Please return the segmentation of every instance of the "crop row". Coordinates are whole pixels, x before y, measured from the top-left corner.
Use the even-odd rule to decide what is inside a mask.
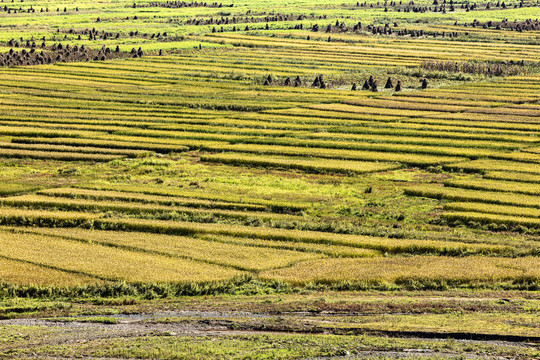
[[[540,218],[540,209],[536,208],[529,208],[513,206],[501,205],[488,204],[484,203],[470,202],[458,202],[454,203],[449,203],[444,205],[444,210],[449,210],[457,212],[471,212],[492,214],[496,214],[516,216],[521,217]]]
[[[107,162],[116,159],[122,158],[122,156],[105,154],[94,154],[73,152],[51,151],[27,150],[16,150],[3,148],[0,152],[0,157],[9,158],[32,159],[47,159],[63,161],[82,161],[103,162]]]
[[[432,98],[453,99],[460,100],[466,98],[471,100],[495,102],[502,102],[506,103],[519,104],[536,101],[536,96],[531,94],[519,95],[514,94],[513,95],[499,95],[496,93],[491,93],[484,91],[480,93],[477,91],[472,91],[459,93],[455,92],[448,92],[443,89],[437,89],[437,91],[413,92],[400,94],[400,96],[406,96],[414,98],[418,97],[425,98]]]
[[[450,134],[433,133],[424,129],[420,131],[406,131],[395,129],[376,129],[372,129],[373,133],[368,129],[363,129],[358,122],[343,127],[336,124],[324,127],[319,124],[299,124],[253,121],[241,121],[228,119],[205,119],[198,124],[191,123],[187,124],[178,121],[173,124],[152,124],[145,128],[151,130],[162,130],[194,134],[200,133],[266,137],[270,138],[283,137],[291,137],[303,139],[330,140],[353,141],[358,142],[440,146],[504,149],[519,149],[520,143],[527,144],[535,140],[531,137],[521,136],[507,136],[502,135],[495,141],[490,141],[489,136],[483,136],[479,139],[467,139],[456,136],[451,137]],[[425,135],[440,138],[436,143],[424,137]],[[370,121],[360,123],[373,125]],[[321,127],[325,128],[324,132],[320,131]],[[315,134],[313,130],[319,130]]]
[[[521,194],[540,196],[540,186],[533,184],[523,182],[507,181],[483,179],[460,179],[456,180],[444,181],[444,186],[467,189],[471,189],[492,191],[509,192]]]
[[[295,158],[280,156],[267,156],[238,153],[220,153],[222,154],[206,155],[201,156],[201,161],[212,162],[217,162],[226,164],[271,167],[285,169],[297,169],[309,172],[330,172],[352,174],[357,174],[382,171],[390,170],[399,168],[400,164],[371,162],[334,160],[330,162],[326,159],[318,158]]]
[[[203,200],[215,202],[221,202],[237,204],[242,210],[244,206],[248,206],[247,210],[259,210],[255,208],[249,208],[250,205],[264,206],[268,211],[280,213],[297,213],[305,210],[311,207],[312,203],[298,202],[291,202],[272,200],[268,200],[250,196],[224,193],[215,193],[206,191],[202,191],[182,189],[170,189],[157,186],[147,186],[124,184],[96,184],[92,185],[76,185],[76,187],[89,190],[112,191],[126,193],[133,193],[149,195],[162,196],[173,198],[180,198]]]
[[[119,153],[130,153],[139,154],[143,151],[152,151],[165,153],[176,152],[183,152],[189,149],[187,147],[179,145],[153,144],[149,144],[133,142],[112,141],[92,139],[64,138],[42,138],[16,137],[12,139],[12,143],[29,144],[33,144],[43,147],[45,143],[50,146],[55,146],[70,147],[76,150],[80,148],[82,151],[89,146],[93,148],[105,148],[110,151],[109,149],[120,149]]]
[[[469,148],[458,146],[454,147],[441,145],[435,146],[409,144],[406,139],[389,143],[376,141],[371,142],[356,136],[343,137],[327,135],[325,137],[342,141],[320,139],[325,135],[307,136],[315,139],[299,139],[295,137],[252,137],[226,134],[232,132],[228,129],[217,128],[217,133],[197,132],[162,130],[149,129],[145,130],[118,129],[113,133],[133,137],[151,137],[180,140],[181,145],[177,146],[171,144],[165,145],[156,145],[154,151],[176,152],[186,150],[184,147],[218,149],[227,145],[219,146],[219,141],[225,141],[239,143],[269,144],[282,145],[302,145],[308,147],[317,147],[335,149],[360,150],[364,151],[401,153],[403,152],[433,155],[465,157],[475,159],[485,157],[513,160],[524,162],[535,162],[540,163],[540,154],[521,152],[506,152],[498,150],[473,147]],[[48,139],[44,140],[40,139],[34,140],[25,138],[21,140],[13,139],[14,142],[22,142],[63,143],[70,146],[84,143],[82,139],[64,140]],[[131,145],[127,143],[125,148],[134,147],[150,149],[152,145]],[[103,140],[88,140],[85,145],[100,145]],[[87,151],[97,152],[97,150],[87,148]],[[276,130],[276,136],[283,133]],[[303,136],[299,132],[292,135]],[[8,145],[13,148],[18,145]],[[204,146],[206,141],[209,146]],[[117,143],[118,147],[123,146]],[[212,130],[209,126],[207,130]]]
[[[306,231],[277,229],[264,227],[256,227],[222,224],[208,224],[174,221],[135,219],[119,219],[100,217],[99,215],[79,212],[74,213],[68,212],[39,210],[28,210],[5,208],[0,208],[0,225],[34,226],[45,227],[78,227],[120,231],[131,231],[172,235],[190,236],[199,235],[220,235],[253,239],[307,243],[346,246],[375,250],[392,254],[409,253],[430,253],[452,255],[468,253],[506,253],[512,250],[507,247],[495,245],[471,244],[449,241],[398,239]]]
[[[461,162],[454,164],[445,164],[444,168],[451,170],[485,173],[486,172],[497,171],[525,173],[531,175],[540,175],[540,165],[529,163],[502,160],[482,159],[465,162]]]
[[[368,109],[375,107],[383,108],[418,111],[416,110],[439,112],[462,113],[500,114],[499,115],[515,116],[538,117],[539,115],[539,111],[535,109],[527,109],[500,107],[480,107],[476,106],[470,107],[467,102],[461,102],[460,105],[432,103],[412,101],[404,101],[406,98],[401,101],[394,101],[393,97],[386,97],[388,98],[370,99],[362,99],[348,100],[343,103],[369,108]]]
[[[334,103],[326,104],[306,105],[309,109],[340,112],[348,114],[351,118],[355,115],[387,115],[410,117],[412,122],[437,122],[440,124],[463,124],[488,128],[498,128],[527,131],[536,130],[540,128],[537,123],[537,118],[532,116],[511,116],[486,114],[466,113],[449,113],[421,110],[413,110],[387,109],[383,107],[368,107],[351,105],[345,102],[340,104]],[[342,116],[340,113],[333,116]],[[271,111],[276,113],[276,110]]]
[[[224,151],[247,152],[258,154],[279,155],[302,157],[314,157],[345,160],[370,161],[391,162],[399,162],[410,165],[417,166],[439,165],[447,163],[466,160],[463,158],[457,157],[414,154],[405,154],[390,152],[360,151],[343,149],[319,148],[309,148],[297,146],[263,145],[255,144],[232,144],[234,145],[211,146],[204,146],[204,150],[217,151]]]
[[[512,160],[524,162],[535,162],[540,163],[540,154],[535,154],[519,152],[507,152],[496,150],[477,148],[456,147],[437,145],[433,146],[390,143],[392,144],[351,141],[335,141],[340,140],[337,136],[332,140],[310,140],[287,137],[271,138],[255,138],[241,141],[245,143],[273,145],[298,146],[316,148],[355,150],[379,152],[404,153],[463,157],[467,157],[472,159],[485,158]]]
[[[161,215],[166,214],[170,216],[185,217],[197,219],[205,219],[209,217],[244,220],[253,220],[258,219],[266,221],[275,220],[291,221],[303,219],[299,216],[258,212],[241,211],[210,209],[197,209],[185,207],[171,206],[166,206],[158,204],[138,204],[129,202],[113,201],[98,201],[82,199],[74,199],[51,197],[39,195],[23,195],[21,196],[11,197],[0,199],[0,203],[7,206],[49,209],[57,209],[67,211],[96,211],[105,212],[109,211],[125,213],[134,215],[149,214]]]
[[[483,174],[484,179],[503,180],[530,183],[536,184],[540,184],[540,175],[516,172],[500,171],[488,171]]]
[[[496,192],[444,187],[437,186],[421,185],[423,186],[409,187],[404,190],[406,195],[450,200],[464,202],[479,202],[491,204],[506,205],[525,207],[540,208],[540,197],[536,196],[502,192],[494,191]]]
[[[298,59],[310,59],[317,56],[329,55],[352,58],[359,58],[374,61],[373,57],[377,58],[386,57],[389,63],[399,64],[398,59],[406,59],[418,64],[424,60],[434,59],[459,61],[477,59],[487,60],[492,59],[500,59],[502,49],[485,44],[482,48],[482,52],[472,47],[464,47],[459,51],[450,52],[448,47],[444,48],[429,43],[418,43],[414,48],[398,39],[393,41],[389,44],[381,44],[374,47],[358,42],[358,37],[354,37],[355,41],[353,45],[342,43],[311,42],[305,40],[289,39],[274,37],[263,37],[263,34],[258,35],[252,34],[248,35],[229,32],[225,33],[206,34],[204,40],[236,46],[265,48],[268,52],[285,51],[291,48],[298,49]],[[527,52],[516,50],[515,51],[529,59]],[[314,34],[305,30],[305,36]],[[382,63],[378,58],[376,63]],[[517,56],[515,52],[511,55]]]
[[[470,212],[463,211],[463,212],[458,211],[454,212],[448,212],[441,215],[441,217],[447,220],[452,221],[458,220],[466,223],[476,222],[484,224],[488,224],[492,223],[499,224],[509,224],[515,226],[522,226],[530,228],[540,228],[540,218],[531,218],[527,217],[506,215],[486,213]]]
[[[441,126],[457,126],[467,128],[471,131],[475,132],[482,131],[498,131],[503,130],[517,132],[528,132],[540,130],[540,126],[532,124],[508,123],[486,119],[486,121],[472,121],[466,118],[462,119],[438,119],[427,117],[419,117],[426,114],[422,112],[417,112],[416,117],[402,117],[398,119],[407,125],[414,124],[422,124],[423,127],[430,126],[440,127]],[[264,111],[264,113],[286,116],[303,117],[318,117],[326,119],[340,119],[336,121],[351,120],[358,120],[360,121],[379,116],[377,113],[385,113],[383,109],[374,108],[373,114],[363,112],[361,107],[359,107],[343,104],[322,104],[318,105],[313,105],[306,108],[296,108],[269,110]],[[394,118],[398,116],[394,115]]]
[[[12,195],[33,191],[38,189],[38,186],[36,186],[31,184],[15,183],[4,182],[0,183],[0,196]]]
[[[110,132],[135,128],[144,128],[156,130],[180,131],[190,133],[219,133],[246,136],[265,136],[269,137],[292,136],[300,138],[327,139],[340,139],[367,142],[462,147],[475,147],[497,149],[518,149],[539,139],[525,134],[518,135],[511,131],[502,130],[486,132],[479,132],[480,129],[462,128],[455,126],[433,125],[418,125],[405,121],[400,123],[392,122],[378,123],[377,127],[373,127],[375,119],[367,120],[336,120],[320,118],[301,118],[277,116],[268,119],[262,114],[253,114],[251,119],[231,118],[193,119],[174,118],[167,121],[149,123],[145,122],[110,120],[86,120],[76,119],[68,121],[52,117],[48,123],[44,123],[42,118],[38,123],[28,118],[22,118],[18,123],[22,129],[32,127],[41,129],[52,128],[60,122],[64,129],[73,131],[82,130],[100,130]],[[138,145],[119,142],[116,147],[132,148],[137,149]],[[103,140],[94,146],[115,147],[114,143]],[[24,133],[11,132],[10,135],[24,137]],[[29,141],[33,138],[24,138],[16,142]],[[166,147],[159,152],[175,150]],[[428,137],[439,141],[430,143]],[[16,125],[12,120],[5,125]],[[107,127],[95,126],[104,123]],[[67,145],[71,139],[65,139]],[[53,139],[48,139],[54,144]],[[74,129],[72,124],[77,125]]]
[[[150,105],[144,109],[137,107],[132,104],[112,103],[97,104],[93,102],[86,104],[82,101],[66,108],[65,100],[51,107],[52,98],[44,97],[48,102],[38,103],[26,100],[28,97],[23,97],[14,104],[12,100],[3,102],[0,95],[0,102],[6,105],[6,118],[2,121],[13,121],[26,122],[41,121],[54,122],[54,118],[63,123],[80,123],[95,124],[110,125],[114,124],[132,127],[139,123],[143,126],[148,123],[171,123],[177,119],[182,119],[182,122],[200,121],[204,119],[220,118],[224,115],[211,110],[205,110],[206,115],[197,112],[192,109],[184,109],[180,107],[170,108],[163,106],[158,107]],[[441,120],[426,118],[427,112],[420,112],[425,116],[413,118],[405,118],[400,114],[392,116],[388,115],[361,114],[361,107],[341,104],[326,104],[316,106],[322,110],[326,109],[343,110],[341,114],[305,109],[272,110],[272,112],[294,113],[299,111],[298,118],[291,118],[289,122],[322,122],[347,125],[354,125],[353,120],[360,120],[370,124],[374,121],[388,123],[388,126],[399,126],[403,127],[408,123],[414,124],[419,122],[431,125],[435,127],[441,125]],[[502,122],[484,122],[460,120],[445,120],[443,123],[456,126],[460,125],[472,127],[469,132],[478,128],[482,129],[498,128],[516,131],[529,131],[533,128],[518,124],[510,124]],[[305,116],[319,114],[319,119],[310,119]],[[257,119],[262,120],[260,114],[249,114],[250,118],[257,115]],[[398,118],[404,123],[392,124]],[[36,113],[41,113],[43,117],[36,117]],[[32,107],[35,111],[29,112],[28,107]],[[273,123],[273,117],[266,120]],[[527,141],[527,137],[522,137],[523,141]],[[295,94],[285,94],[293,96]],[[342,92],[344,97],[346,93]]]
[[[149,195],[142,193],[114,191],[105,191],[77,188],[56,188],[38,191],[39,194],[63,198],[84,199],[88,199],[98,201],[118,201],[139,203],[148,204],[156,204],[168,206],[183,206],[197,208],[204,208],[247,211],[266,211],[270,210],[265,205],[235,203],[220,201],[213,201],[201,199],[184,197],[178,197],[161,195]]]
[[[310,243],[294,241],[264,240],[255,238],[226,236],[209,234],[205,235],[197,235],[197,237],[211,241],[230,244],[237,244],[246,246],[279,249],[281,250],[285,249],[304,252],[309,252],[323,254],[332,257],[346,257],[350,258],[363,257],[372,257],[381,255],[380,251],[362,248],[347,246],[332,245],[328,244]]]
[[[9,149],[31,151],[63,152],[89,154],[99,154],[114,155],[132,157],[140,157],[149,156],[151,152],[145,152],[137,150],[107,148],[82,146],[78,147],[74,146],[39,144],[8,143],[0,143],[0,150]]]

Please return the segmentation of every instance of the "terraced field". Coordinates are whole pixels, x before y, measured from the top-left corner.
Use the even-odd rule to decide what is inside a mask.
[[[540,38],[538,2],[474,3],[443,1],[338,3],[328,0],[273,3],[247,0],[228,3],[126,1],[61,3],[53,0],[29,0],[1,3],[0,14],[0,298],[109,297],[133,296],[140,299],[239,292],[248,295],[285,292],[385,290],[522,291],[529,300],[537,297],[540,281]],[[522,311],[530,316],[538,311],[537,304]],[[526,335],[538,334],[537,324]]]
[[[87,270],[85,263],[67,263],[70,252],[117,251],[137,262],[140,257],[175,259],[197,273],[182,270],[146,281],[191,281],[230,279],[241,274],[253,274],[316,259],[394,256],[464,255],[525,256],[527,266],[536,267],[537,246],[533,245],[538,234],[540,194],[538,190],[539,156],[540,77],[536,72],[540,49],[529,33],[498,38],[489,31],[467,26],[466,12],[461,14],[464,24],[411,26],[406,30],[425,31],[434,37],[373,35],[369,31],[349,31],[340,24],[338,7],[323,16],[295,20],[295,31],[288,30],[287,17],[264,15],[232,19],[216,7],[160,8],[154,20],[146,14],[154,7],[119,8],[108,3],[109,16],[101,15],[91,31],[83,29],[93,16],[93,4],[66,11],[65,20],[78,19],[81,23],[61,22],[61,8],[41,30],[28,25],[35,39],[45,33],[45,41],[58,41],[59,31],[71,46],[119,46],[120,51],[141,47],[146,54],[141,57],[1,68],[0,95],[0,155],[4,161],[0,222],[4,225],[5,259],[107,281],[145,281],[145,275],[119,268],[113,276],[99,266],[110,267],[104,256]],[[524,61],[508,69],[519,74],[498,77],[423,70],[437,68],[444,61],[495,63],[502,61]],[[17,34],[8,21],[39,20],[45,15],[3,13],[6,41]],[[11,250],[19,237],[30,233],[42,239],[19,255]],[[370,77],[379,91],[350,91],[352,82],[360,85]],[[329,22],[337,19],[338,28],[313,31],[314,20]],[[163,20],[173,13],[182,15],[171,20],[187,23],[174,32]],[[138,33],[137,22],[120,21],[122,14],[144,22],[145,34]],[[42,246],[55,248],[59,260],[38,250]],[[23,277],[17,283],[42,282],[38,271],[35,279]],[[421,78],[430,78],[428,88],[419,91]],[[454,34],[450,40],[437,37],[441,30]],[[452,228],[464,225],[472,230],[458,233]],[[425,257],[425,261],[445,262],[450,259]],[[519,20],[527,7],[512,11]],[[232,14],[249,5],[234,4]],[[511,275],[503,281],[518,281],[522,277]],[[345,281],[364,281],[362,275],[355,276]],[[51,39],[48,29],[61,28]],[[438,275],[426,275],[426,281],[440,279]],[[40,241],[60,242],[56,245],[40,245]],[[403,91],[392,91],[399,80]],[[118,31],[110,40],[107,29]],[[90,40],[77,35],[91,33]]]

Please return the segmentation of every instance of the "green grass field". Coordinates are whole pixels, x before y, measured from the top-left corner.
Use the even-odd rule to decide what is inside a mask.
[[[42,345],[15,338],[26,329],[0,334],[0,358],[25,358],[33,354],[23,348],[31,345],[38,356],[149,358],[310,358],[356,354],[369,358],[393,358],[407,354],[377,338],[361,340],[368,352],[350,345],[363,331],[374,336],[402,336],[448,332],[472,339],[489,332],[495,341],[540,342],[538,315],[540,280],[540,16],[537,0],[475,3],[419,0],[412,2],[258,1],[204,2],[4,0],[0,8],[0,318],[26,317],[96,315],[87,322],[121,326],[122,321],[99,318],[115,310],[106,304],[137,302],[136,313],[161,311],[190,302],[185,296],[216,296],[217,310],[245,295],[239,303],[265,301],[264,296],[359,296],[363,301],[375,295],[400,304],[404,292],[424,303],[432,320],[423,321],[394,309],[377,308],[378,321],[330,318],[331,331],[313,319],[253,321],[236,314],[229,324],[217,315],[213,323],[241,333],[220,337],[215,349],[204,339],[177,343],[178,349],[151,333],[120,346],[113,340],[93,339],[102,345],[64,349],[50,342]],[[438,311],[448,297],[492,301],[508,297],[523,307]],[[534,350],[510,350],[488,343],[472,345],[472,355],[535,358]],[[448,344],[445,352],[434,343],[421,343],[404,339],[411,347],[437,349],[443,359],[464,353],[462,345]],[[265,330],[329,335],[318,338],[255,334]],[[193,317],[177,315],[171,324],[193,324]],[[310,312],[311,302],[300,300],[294,311]],[[195,299],[190,306],[201,312],[208,306]],[[78,301],[98,306],[74,310]],[[350,331],[351,341],[331,338]],[[243,351],[231,349],[230,342],[238,341]],[[274,346],[276,351],[255,350],[259,346]],[[503,325],[500,311],[513,318]]]

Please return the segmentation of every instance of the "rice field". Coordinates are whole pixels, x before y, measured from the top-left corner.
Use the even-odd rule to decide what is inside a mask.
[[[334,259],[314,260],[302,263],[290,268],[268,271],[262,275],[268,278],[302,282],[327,283],[342,281],[373,283],[388,283],[434,281],[456,283],[480,281],[495,282],[518,278],[536,278],[540,269],[538,258],[532,257],[525,257],[517,259],[507,259],[503,258],[491,259],[483,257],[451,258],[431,257],[418,257],[388,259],[384,258],[362,259]]]
[[[295,285],[361,283],[365,285],[443,282],[456,286],[516,287],[525,281],[538,282],[538,237],[540,233],[540,52],[534,2],[508,8],[431,11],[432,2],[417,2],[426,9],[420,12],[405,4],[338,4],[329,0],[271,4],[246,0],[231,5],[193,4],[174,8],[167,4],[115,2],[64,4],[49,1],[6,3],[0,12],[0,238],[0,282],[19,285],[62,286],[113,283],[206,283],[252,276],[261,281],[283,281]],[[500,18],[512,18],[502,29],[487,24]]]

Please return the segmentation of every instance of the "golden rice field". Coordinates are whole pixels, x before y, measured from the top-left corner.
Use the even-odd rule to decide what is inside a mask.
[[[308,261],[286,269],[281,269],[265,272],[262,276],[267,278],[301,282],[315,282],[320,283],[340,281],[348,281],[353,277],[369,283],[385,282],[430,281],[438,280],[453,283],[476,281],[496,282],[519,278],[535,278],[539,276],[538,257],[525,257],[517,259],[509,259],[501,258],[491,259],[483,257],[450,258],[424,257],[414,256],[406,258],[339,259],[317,260]]]
[[[0,12],[0,53],[25,50],[20,64],[0,64],[0,285],[75,286],[114,284],[193,284],[227,282],[246,277],[269,283],[346,288],[429,288],[433,286],[538,290],[540,279],[540,55],[539,30],[475,25],[504,17],[530,25],[538,6],[533,3],[503,9],[445,12],[401,11],[407,4],[386,9],[373,1],[371,10],[329,1],[270,5],[246,0],[225,8],[201,4],[179,8],[162,7],[146,1],[140,8],[126,1],[59,5],[48,0],[16,3],[21,9]],[[65,48],[54,62],[36,65],[23,62],[61,42]],[[104,55],[87,61],[68,60],[83,45]],[[477,64],[482,71],[449,71],[442,68],[448,63]],[[48,6],[52,11],[30,11]],[[282,19],[288,12],[298,17]]]

